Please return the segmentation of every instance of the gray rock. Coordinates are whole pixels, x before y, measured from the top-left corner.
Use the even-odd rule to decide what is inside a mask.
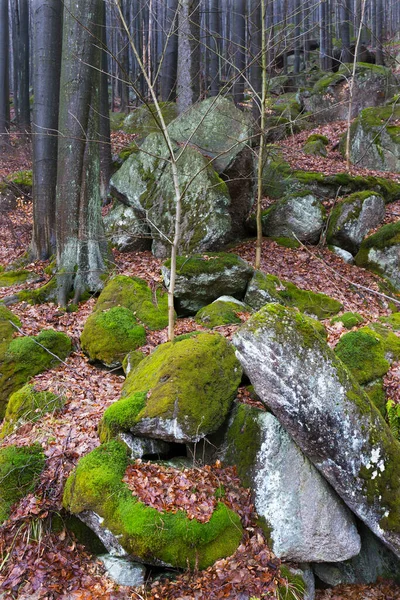
[[[143,215],[141,217],[133,207],[117,202],[112,209],[104,218],[104,223],[106,236],[117,249],[123,252],[149,250],[151,246],[150,230]]]
[[[118,437],[129,449],[130,458],[133,459],[141,458],[145,455],[167,455],[170,449],[170,445],[165,441],[148,438],[144,438],[136,437],[129,433],[123,432],[118,435]]]
[[[353,194],[338,204],[336,208],[331,212],[327,237],[327,243],[336,245],[353,254],[356,254],[363,240],[367,235],[370,230],[378,226],[384,220],[385,214],[385,203],[383,197],[373,192],[366,192]]]
[[[278,201],[263,213],[262,220],[262,231],[265,236],[274,237],[286,237],[295,238],[305,242],[317,243],[323,228],[325,217],[325,209],[316,197],[310,193],[305,192],[304,194],[294,194]]]
[[[335,254],[340,257],[343,261],[349,264],[353,264],[354,262],[354,258],[352,254],[341,248],[333,245],[334,246],[330,246],[330,250]]]
[[[350,508],[396,555],[400,557],[400,511],[398,501],[400,491],[400,443],[395,440],[381,415],[322,337],[312,319],[276,304],[264,307],[241,327],[234,338],[238,358],[261,400],[271,408],[283,426]]]
[[[179,315],[195,314],[198,310],[214,301],[222,295],[232,296],[241,301],[244,297],[247,286],[253,272],[252,267],[245,261],[234,254],[226,253],[214,253],[207,255],[193,255],[189,257],[179,257],[177,263],[177,272],[174,295],[176,302],[176,309]],[[162,273],[167,289],[170,281],[170,264],[168,260],[162,267]]]
[[[244,309],[248,308],[244,302],[242,302],[231,296],[225,295],[223,295],[212,302],[225,302],[237,304],[240,307]]]
[[[98,558],[103,564],[109,577],[119,585],[128,586],[139,586],[144,584],[145,582],[146,567],[141,564],[132,562],[128,559],[118,557],[108,554],[98,556]]]
[[[121,557],[127,556],[128,554],[120,544],[116,536],[111,531],[106,528],[102,527],[104,519],[92,510],[84,510],[77,514],[77,517],[91,529],[97,536],[100,539],[104,546],[111,555]]]
[[[400,221],[383,226],[374,234],[364,240],[361,245],[360,249],[355,258],[355,262],[357,265],[379,273],[385,277],[398,289],[400,289]]]
[[[283,560],[298,562],[342,561],[344,557],[350,558],[360,552],[360,539],[351,513],[334,491],[280,425],[278,420],[272,414],[244,405],[237,405],[226,438],[227,442],[226,459],[230,464],[236,464],[244,485],[252,489],[257,514],[266,521],[272,544],[273,553]]]
[[[359,524],[359,530],[361,537],[361,550],[359,554],[351,559],[346,561],[333,564],[322,563],[313,565],[315,574],[324,582],[329,585],[334,586],[342,584],[364,584],[375,583],[379,577],[389,579],[400,580],[400,563],[394,554],[383,545],[365,525]]]
[[[259,310],[263,306],[268,303],[275,303],[284,304],[284,301],[280,297],[276,290],[274,282],[269,279],[268,276],[260,271],[254,271],[253,276],[248,285],[244,299],[244,302],[255,310]]]

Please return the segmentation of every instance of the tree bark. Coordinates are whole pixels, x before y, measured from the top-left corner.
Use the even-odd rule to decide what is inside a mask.
[[[179,114],[185,111],[199,99],[200,91],[200,50],[199,46],[200,30],[200,7],[199,0],[179,0],[179,33],[178,56],[177,89],[177,105]]]
[[[0,149],[3,150],[8,144],[9,138],[10,112],[9,71],[9,27],[8,4],[8,0],[0,0]]]
[[[221,25],[220,4],[219,0],[210,0],[210,16],[209,20],[210,28],[210,91],[210,96],[217,96],[219,92],[220,88],[219,66],[221,47],[220,49],[221,29]]]
[[[30,108],[29,85],[29,5],[27,0],[14,0],[13,17],[14,22],[13,31],[13,37],[15,37],[13,46],[15,58],[14,65],[15,79],[16,89],[14,89],[14,97],[17,100],[14,106],[16,114],[16,122],[19,128],[23,131],[29,131],[30,125]]]
[[[166,36],[164,56],[161,75],[161,93],[163,101],[174,101],[176,98],[176,85],[177,75],[178,53],[178,0],[167,0],[165,8],[165,24]]]
[[[235,68],[234,75],[233,96],[236,105],[244,101],[244,95],[246,56],[245,51],[246,43],[245,39],[246,35],[246,0],[236,0],[234,7],[234,15],[233,13],[234,27],[233,35],[234,41],[234,64]]]
[[[33,26],[33,51],[34,63],[33,76],[34,96],[32,129],[33,171],[33,236],[31,250],[34,259],[44,260],[49,258],[55,251],[56,242],[55,221],[56,181],[57,176],[58,118],[61,59],[62,5],[59,0],[32,0]]]
[[[265,0],[251,0],[250,5],[249,25],[250,35],[251,65],[250,70],[251,84],[253,92],[253,116],[257,124],[260,124],[261,110],[262,78],[262,47],[263,43],[262,34],[263,29],[262,26],[262,3]]]
[[[101,276],[106,272],[107,245],[105,240],[101,216],[99,137],[99,106],[101,55],[100,49],[101,41],[101,3],[97,0],[64,0],[64,18],[59,125],[60,134],[58,159],[56,213],[57,251],[57,294],[59,303],[65,307],[69,292],[74,288],[76,302],[85,290],[98,291],[103,287]]]
[[[340,9],[340,14],[341,18],[340,29],[342,45],[342,49],[341,58],[342,62],[346,63],[350,63],[353,59],[350,50],[350,5],[349,0],[343,0]]]

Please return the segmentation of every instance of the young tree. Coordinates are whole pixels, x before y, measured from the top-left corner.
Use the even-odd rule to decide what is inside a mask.
[[[101,215],[99,137],[99,105],[101,62],[101,3],[97,0],[64,0],[64,13],[60,104],[56,212],[57,252],[57,287],[58,301],[62,306],[66,305],[69,291],[74,288],[76,301],[85,290],[97,291],[102,288],[101,276],[106,272],[107,245],[104,235]]]
[[[33,36],[33,56],[34,60],[33,71],[34,101],[33,106],[32,139],[33,161],[33,236],[31,248],[33,258],[43,260],[49,258],[55,251],[56,243],[55,220],[56,186],[57,171],[58,121],[61,57],[62,5],[59,0],[32,0]]]
[[[2,149],[7,145],[8,139],[10,120],[10,102],[9,83],[9,27],[8,4],[8,0],[0,0],[0,149]]]

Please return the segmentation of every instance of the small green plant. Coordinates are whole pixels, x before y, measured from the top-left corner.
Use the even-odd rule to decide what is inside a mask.
[[[387,418],[388,423],[392,434],[396,439],[400,439],[400,404],[396,404],[392,399],[389,399],[386,404]]]

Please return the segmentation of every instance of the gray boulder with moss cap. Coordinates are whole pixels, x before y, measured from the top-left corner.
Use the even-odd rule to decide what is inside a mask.
[[[304,193],[297,193],[278,201],[262,213],[262,229],[264,236],[279,237],[297,238],[301,241],[306,241],[312,243],[318,242],[325,220],[325,209],[318,199],[310,192],[305,191]]]
[[[392,435],[385,421],[344,365],[329,347],[311,318],[277,304],[269,304],[262,309],[240,328],[234,339],[238,358],[260,398],[269,406],[290,435],[353,511],[396,555],[400,557],[400,444]]]
[[[178,256],[177,261],[177,270],[174,294],[178,314],[182,315],[195,314],[198,310],[224,295],[229,295],[239,300],[243,300],[247,286],[254,269],[245,261],[236,255],[229,253],[209,253],[207,254],[196,254],[187,256]],[[162,267],[162,273],[165,284],[168,288],[170,280],[170,259]]]
[[[241,379],[242,371],[231,344],[222,336],[218,334],[199,333],[199,334],[179,337],[156,348],[151,355],[142,360],[129,374],[123,387],[121,399],[107,409],[100,424],[100,436],[102,440],[107,440],[121,432],[130,432],[135,435],[182,443],[195,442],[218,429],[224,421],[234,399]]]
[[[400,221],[382,226],[376,233],[367,238],[363,241],[355,258],[355,263],[359,266],[366,268],[387,278],[396,288],[400,290]]]
[[[224,459],[231,464],[235,464],[244,486],[252,489],[256,511],[259,517],[264,520],[272,545],[273,553],[282,559],[300,562],[341,561],[352,557],[360,552],[360,540],[352,514],[333,490],[280,425],[278,420],[272,414],[239,403],[234,411],[226,437],[226,449]]]

